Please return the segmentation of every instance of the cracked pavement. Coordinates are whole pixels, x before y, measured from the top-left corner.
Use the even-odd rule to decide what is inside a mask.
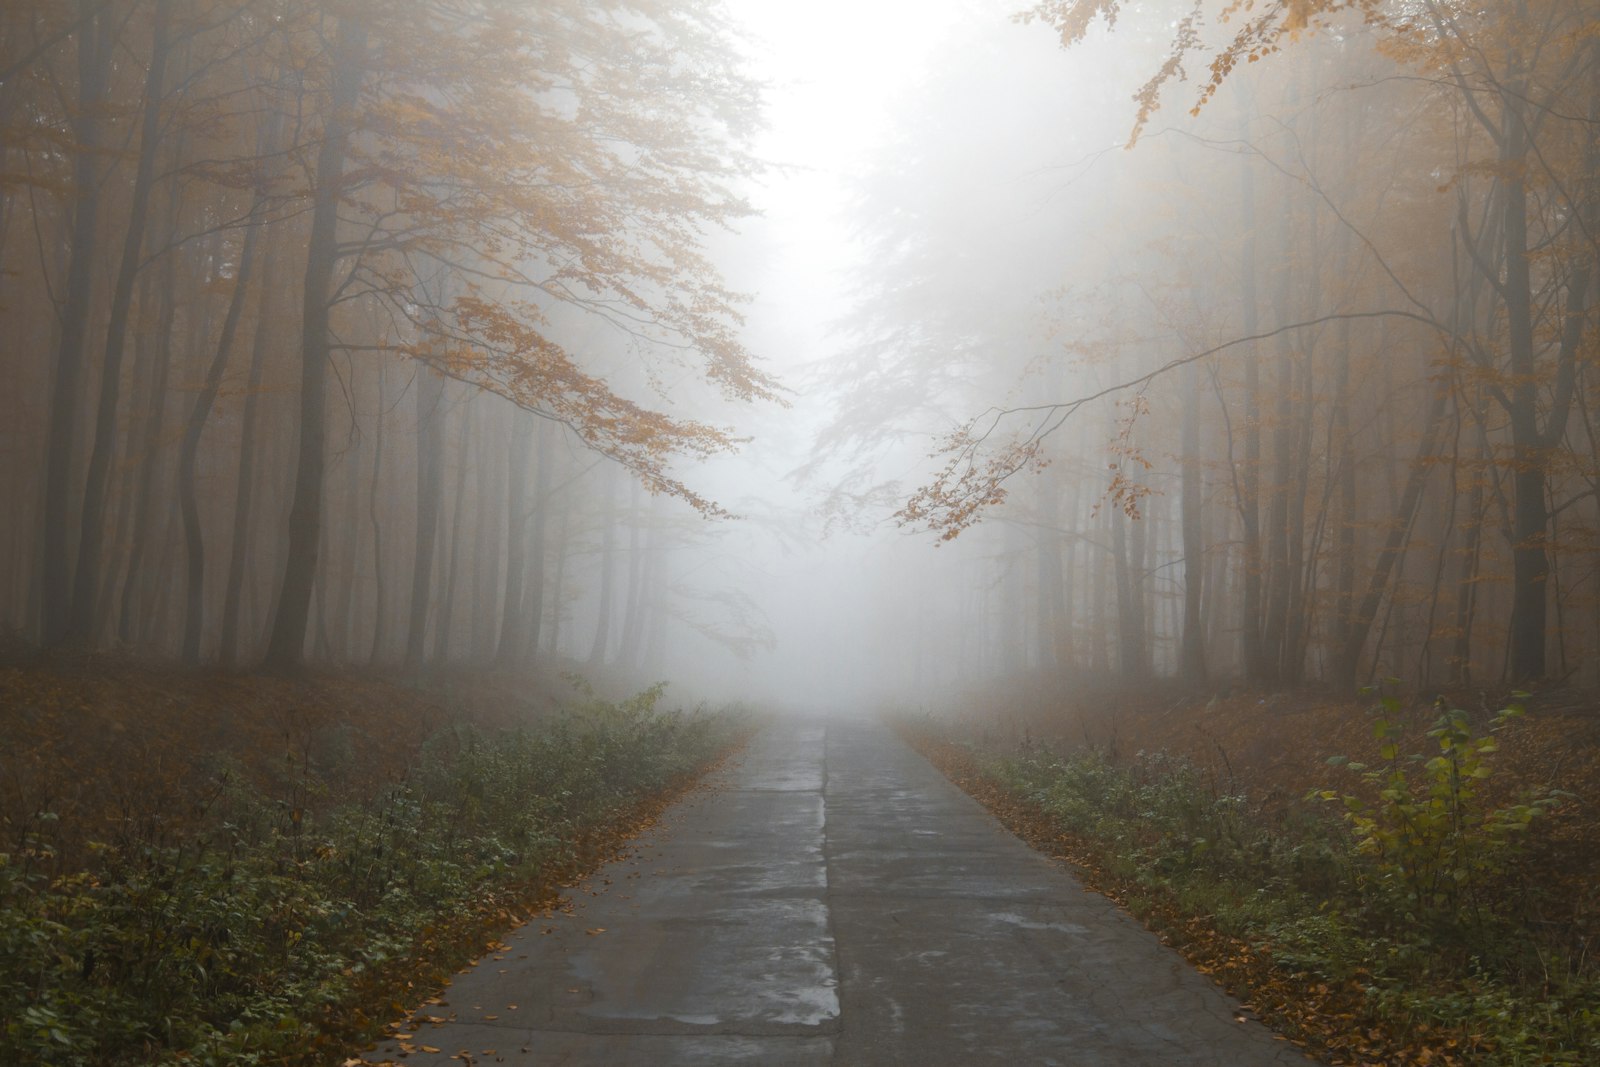
[[[1012,1063],[1085,1067],[1257,1067],[1311,1063],[1295,1048],[1238,1014],[1238,1005],[1109,901],[1081,888],[1066,869],[1029,848],[876,720],[837,718],[772,723],[702,789],[672,809],[633,849],[570,892],[577,907],[520,928],[450,987],[406,1049],[391,1039],[365,1057],[413,1064],[645,1065],[916,1065]]]

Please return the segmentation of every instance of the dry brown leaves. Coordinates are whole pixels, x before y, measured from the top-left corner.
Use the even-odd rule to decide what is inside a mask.
[[[109,655],[63,655],[27,662],[18,658],[0,667],[0,724],[8,741],[7,759],[0,766],[0,824],[17,833],[37,811],[53,811],[58,867],[65,872],[84,866],[87,841],[110,841],[136,825],[176,838],[202,822],[223,768],[263,795],[293,800],[296,787],[316,779],[316,802],[324,807],[371,794],[404,776],[415,764],[425,739],[453,721],[498,728],[526,722],[541,702],[526,695],[544,691],[528,679],[441,679],[432,690],[362,674],[325,672],[294,679],[142,663]]]

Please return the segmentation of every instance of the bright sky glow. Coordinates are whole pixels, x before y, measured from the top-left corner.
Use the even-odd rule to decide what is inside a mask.
[[[949,31],[962,4],[957,0],[815,0],[802,4],[757,0],[730,0],[730,10],[754,37],[752,67],[768,84],[770,129],[761,146],[762,153],[774,161],[809,166],[828,173],[858,161],[881,138],[886,102],[911,89],[922,76],[930,53]]]
[[[778,362],[816,357],[816,351],[794,351],[820,344],[827,322],[845,310],[838,303],[853,256],[844,208],[852,191],[851,183],[888,132],[889,102],[914,90],[935,47],[945,38],[963,5],[962,0],[809,0],[805,4],[766,0],[729,0],[729,10],[751,35],[751,70],[767,84],[768,129],[757,144],[757,154],[778,166],[752,197],[765,216],[762,228],[773,247],[760,303],[780,321],[789,351],[763,351],[763,355]]]

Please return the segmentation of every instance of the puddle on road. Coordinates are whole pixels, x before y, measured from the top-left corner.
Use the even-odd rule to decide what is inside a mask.
[[[835,978],[829,977],[820,983],[802,987],[791,987],[763,994],[763,999],[773,1006],[764,1018],[776,1023],[803,1026],[817,1026],[837,1018],[840,1012]]]
[[[1051,930],[1075,935],[1088,933],[1088,928],[1080,924],[1062,921],[1058,922],[1044,922],[1011,912],[995,912],[986,916],[991,920],[1026,930]]]
[[[817,1026],[837,1018],[840,1011],[826,906],[816,898],[740,900],[708,917],[649,923],[613,931],[619,938],[610,944],[586,945],[566,960],[571,975],[596,995],[577,1012],[591,1018],[646,1020],[668,1019],[695,1026],[721,1026],[752,1022],[796,1026]]]

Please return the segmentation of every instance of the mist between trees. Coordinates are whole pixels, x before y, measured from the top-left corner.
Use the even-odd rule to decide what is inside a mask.
[[[901,525],[953,540],[961,561],[915,614],[967,620],[921,664],[957,663],[965,677],[1242,677],[1273,685],[1317,679],[1351,687],[1390,675],[1427,685],[1593,677],[1600,614],[1593,375],[1600,53],[1592,4],[1273,4],[1257,9],[1042,2],[1013,25],[991,24],[942,54],[861,198],[879,284],[857,308],[842,407],[828,440],[837,452],[898,439],[904,456],[927,450],[915,434],[942,416],[947,431],[914,479],[889,487]],[[864,499],[881,487],[862,466],[850,490]]]
[[[84,1],[7,4],[0,18],[6,415],[5,623],[48,646],[123,647],[187,660],[292,667],[305,660],[416,666],[451,660],[520,662],[542,645],[589,661],[658,666],[669,621],[714,628],[692,599],[672,598],[668,553],[722,509],[680,478],[673,465],[734,447],[722,426],[669,412],[665,381],[675,382],[679,408],[775,400],[774,385],[735,335],[737,300],[701,252],[702,236],[748,213],[735,184],[749,174],[757,91],[736,64],[714,4]]]
[[[861,693],[943,696],[992,679],[1183,676],[1352,685],[1389,675],[1431,684],[1590,677],[1600,668],[1600,453],[1591,412],[1600,156],[1600,19],[1587,3],[1289,3],[1248,10],[1082,0],[952,6],[948,36],[894,103],[872,159],[778,159],[847,174],[855,272],[827,300],[785,313],[770,301],[783,271],[732,268],[741,241],[769,241],[804,212],[751,220],[763,92],[735,37],[755,8],[712,3],[19,0],[0,11],[0,312],[5,318],[0,623],[33,641],[244,665],[520,663],[539,653],[667,676],[689,630],[740,656],[762,656],[801,613],[832,612],[846,629],[787,641],[765,684],[779,690],[838,658]],[[724,538],[729,509],[773,536],[756,563],[825,537],[827,588],[691,581],[687,550]],[[699,462],[788,435],[808,438],[755,476]],[[734,505],[778,466],[808,505]],[[835,321],[818,351],[799,322]]]

